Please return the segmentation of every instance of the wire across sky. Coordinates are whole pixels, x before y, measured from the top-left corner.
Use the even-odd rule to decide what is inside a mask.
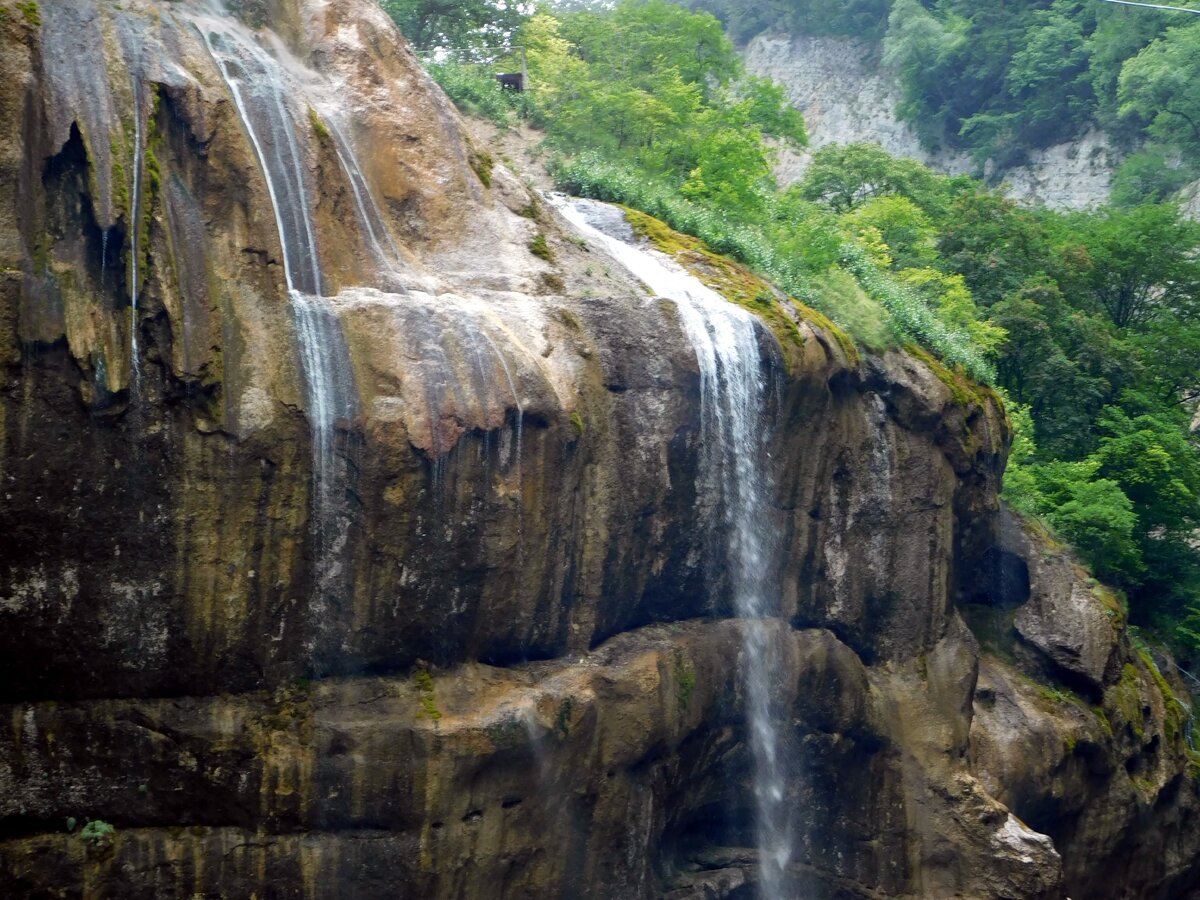
[[[1134,0],[1102,0],[1102,2],[1107,2],[1122,5],[1171,11],[1185,12],[1195,14],[1200,14],[1200,9],[1187,8],[1154,4],[1138,2],[1134,2]]]

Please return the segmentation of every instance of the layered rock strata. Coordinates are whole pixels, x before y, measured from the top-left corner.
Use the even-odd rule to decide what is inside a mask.
[[[318,251],[320,325],[343,344],[352,400],[333,421],[327,504],[317,502],[313,390],[288,273],[267,157],[211,51],[213,12],[181,2],[0,4],[0,109],[9,127],[0,141],[0,721],[0,896],[747,897],[756,873],[739,633],[714,549],[723,535],[701,483],[699,367],[672,304],[652,296],[474,143],[382,13],[369,2],[241,4],[281,25],[253,39],[279,67]],[[997,400],[949,371],[900,351],[865,358],[817,316],[779,302],[759,333],[772,384],[773,461],[783,617],[770,625],[780,661],[776,688],[797,836],[793,875],[812,897],[1178,897],[1195,882],[1198,840],[1184,705],[1151,656],[1128,643],[1119,607],[1059,550],[1000,512],[996,495],[1009,433]]]

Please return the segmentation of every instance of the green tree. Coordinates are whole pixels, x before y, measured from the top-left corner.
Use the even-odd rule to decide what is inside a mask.
[[[1200,285],[1200,267],[1193,254],[1200,241],[1200,226],[1182,219],[1176,207],[1160,204],[1144,204],[1126,210],[1106,209],[1094,215],[1075,217],[1073,221],[1090,262],[1083,281],[1099,306],[1119,328],[1143,328],[1163,310],[1193,310]]]
[[[1129,207],[1150,202],[1156,203],[1166,201],[1180,189],[1197,177],[1197,168],[1187,159],[1177,158],[1161,145],[1150,145],[1126,157],[1114,173],[1110,197],[1113,205],[1120,207]]]
[[[842,217],[843,224],[851,234],[858,234],[866,227],[875,227],[889,248],[897,269],[931,265],[937,257],[935,242],[936,232],[930,219],[923,210],[907,197],[898,195],[874,196]]]
[[[1051,266],[1051,238],[1043,222],[1036,214],[997,193],[974,191],[961,193],[952,203],[938,240],[938,250],[947,268],[963,275],[976,299],[982,306],[987,307],[1018,289],[1031,278],[1049,270]]]
[[[1134,117],[1158,140],[1184,147],[1192,153],[1200,148],[1200,23],[1171,28],[1123,65],[1118,83],[1119,114],[1125,118]]]
[[[1049,511],[1047,517],[1056,530],[1071,542],[1098,575],[1115,579],[1127,585],[1136,583],[1140,578],[1143,566],[1140,551],[1133,535],[1138,521],[1130,501],[1115,481],[1102,479],[1075,482],[1069,485],[1067,499]]]
[[[410,43],[417,48],[458,48],[507,45],[513,35],[532,11],[532,4],[523,0],[381,0],[381,6],[391,16]]]
[[[946,180],[940,179],[927,168],[912,160],[893,157],[877,144],[855,143],[846,145],[828,145],[817,152],[796,190],[803,199],[824,203],[836,212],[845,213],[875,197],[895,195],[907,198],[925,209],[943,204],[950,189]]]
[[[1188,432],[1186,417],[1161,411],[1131,417],[1118,407],[1107,408],[1099,421],[1100,428],[1106,433],[1093,457],[1100,477],[1109,478],[1121,485],[1137,513],[1143,537],[1149,539],[1171,534],[1177,535],[1190,534],[1200,523],[1200,460],[1194,440]]]

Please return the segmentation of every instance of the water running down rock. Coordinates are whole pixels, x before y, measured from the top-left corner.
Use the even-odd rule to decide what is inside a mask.
[[[694,336],[679,302],[650,296],[607,251],[589,245],[498,162],[482,182],[484,153],[373,1],[270,0],[282,25],[225,44],[234,81],[256,66],[283,85],[284,129],[275,141],[271,93],[245,94],[249,128],[187,2],[42,2],[40,29],[12,16],[0,30],[0,106],[17,126],[1,135],[0,310],[0,699],[0,895],[291,896],[484,900],[571,896],[687,900],[773,892],[812,899],[1180,896],[1196,884],[1200,820],[1178,709],[1069,558],[1001,517],[995,496],[1009,430],[986,390],[957,391],[913,355],[850,353],[816,317],[801,318],[776,348],[762,327],[700,311]],[[352,492],[332,494],[354,514],[335,591],[317,566],[315,424],[344,402],[326,381],[321,412],[309,373],[338,375],[336,327],[353,371],[354,416],[331,417],[356,450]],[[144,191],[138,298],[146,415],[128,409],[128,232],[124,232],[134,69],[144,81],[146,164],[153,147],[162,191]],[[306,239],[279,225],[272,187],[302,186],[320,274],[295,304],[284,270]],[[115,824],[107,846],[92,846],[63,823],[83,815]],[[769,447],[769,464],[747,476],[722,447]],[[772,523],[767,533],[731,534],[755,507]],[[772,683],[753,688],[756,646]],[[287,166],[287,133],[296,140],[301,179]],[[772,745],[785,796],[774,810]],[[556,261],[529,252],[539,232]],[[990,591],[1002,566],[1013,590]]]
[[[785,884],[793,846],[785,794],[790,769],[780,732],[780,719],[787,715],[773,695],[773,680],[782,667],[775,642],[761,620],[780,616],[780,561],[779,526],[771,506],[776,487],[771,471],[770,449],[776,411],[771,408],[770,375],[780,366],[778,345],[756,317],[725,299],[660,254],[616,238],[625,222],[621,209],[596,202],[551,195],[552,203],[590,240],[607,250],[657,295],[674,301],[699,363],[703,463],[699,475],[698,495],[718,521],[709,523],[725,539],[724,566],[736,614],[745,620],[739,665],[746,695],[746,716],[754,760],[754,783],[761,897],[776,900],[790,895]],[[607,223],[607,233],[598,229],[595,223]]]

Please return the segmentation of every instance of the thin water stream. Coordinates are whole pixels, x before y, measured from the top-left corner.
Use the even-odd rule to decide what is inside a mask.
[[[768,403],[770,392],[755,316],[729,302],[664,257],[644,251],[598,229],[594,223],[622,215],[614,206],[553,196],[552,202],[589,240],[602,246],[654,293],[675,303],[700,369],[703,491],[721,498],[719,524],[726,537],[726,562],[735,610],[744,621],[741,661],[749,740],[754,762],[754,783],[760,895],[766,900],[782,900],[786,895],[785,877],[791,854],[792,836],[785,801],[786,774],[778,719],[772,709],[772,672],[780,669],[777,646],[768,620],[778,616],[778,587],[772,580],[780,553],[771,516],[772,479],[767,462],[771,427]]]
[[[231,18],[199,17],[195,23],[230,92],[263,171],[277,225],[305,383],[307,410],[313,436],[313,519],[317,553],[315,601],[320,608],[332,593],[338,590],[345,573],[347,522],[343,501],[345,474],[341,470],[346,449],[338,444],[337,421],[357,415],[357,398],[348,351],[335,310],[323,294],[323,280],[302,147],[297,135],[297,119],[290,110],[289,97],[303,95],[279,62],[259,44],[253,34]]]
[[[131,391],[136,404],[141,391],[141,368],[138,338],[139,326],[138,318],[141,209],[142,172],[144,151],[143,142],[143,105],[140,79],[135,76],[133,86],[134,108],[134,136],[130,225],[130,282],[131,316],[130,323]]]

